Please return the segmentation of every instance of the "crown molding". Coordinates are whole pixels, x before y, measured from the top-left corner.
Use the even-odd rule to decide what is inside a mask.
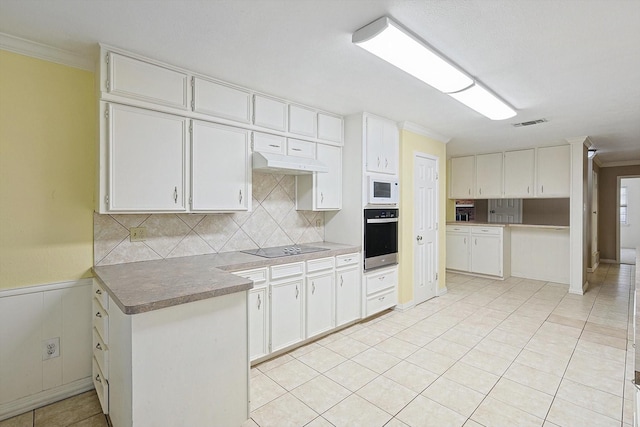
[[[599,167],[603,167],[603,163],[597,154],[596,152],[596,154],[592,159],[593,162]]]
[[[579,136],[581,137],[566,138],[566,141],[570,144],[574,144],[579,143],[584,145],[588,148],[590,148],[593,144],[593,143],[588,136]]]
[[[94,72],[95,70],[95,64],[93,58],[73,52],[57,48],[51,46],[17,37],[4,33],[0,33],[0,49],[23,55],[40,59],[84,70]]]
[[[603,168],[612,167],[634,166],[640,165],[640,160],[628,160],[628,161],[606,162],[604,162],[600,165],[599,166]]]
[[[442,143],[447,144],[451,139],[428,129],[420,125],[408,121],[398,122],[398,125],[401,130],[405,130],[428,137]]]

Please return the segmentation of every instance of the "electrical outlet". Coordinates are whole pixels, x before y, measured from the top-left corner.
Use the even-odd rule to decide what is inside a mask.
[[[130,241],[133,242],[141,242],[145,241],[147,236],[146,231],[146,227],[131,227],[130,230]]]
[[[315,225],[318,229],[319,228],[322,226],[322,220],[320,219],[316,219]]]
[[[60,337],[56,337],[46,340],[42,341],[42,348],[43,352],[42,359],[43,361],[48,359],[55,358],[60,356]]]

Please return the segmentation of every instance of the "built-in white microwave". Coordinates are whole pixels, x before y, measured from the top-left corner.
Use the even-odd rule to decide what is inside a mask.
[[[399,201],[399,185],[397,179],[387,179],[369,176],[369,181],[368,204],[371,205],[397,205]]]

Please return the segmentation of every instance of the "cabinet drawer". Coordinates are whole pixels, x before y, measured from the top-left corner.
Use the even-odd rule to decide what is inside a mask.
[[[446,228],[446,232],[461,233],[468,233],[472,227],[468,226],[457,226],[448,225]]]
[[[93,358],[92,365],[92,377],[93,383],[101,405],[103,413],[108,414],[109,404],[109,386],[107,381],[99,367],[99,366],[95,358]]]
[[[367,297],[366,304],[366,315],[369,316],[376,313],[391,307],[397,304],[396,297],[396,290],[395,288],[373,296]]]
[[[93,355],[98,364],[98,365],[103,373],[105,378],[109,378],[109,374],[108,370],[109,366],[108,360],[109,354],[108,348],[104,342],[95,328],[93,328]]]
[[[317,259],[306,261],[307,265],[307,273],[310,273],[318,271],[330,269],[334,268],[334,258],[332,257]]]
[[[318,138],[321,139],[341,143],[342,141],[343,125],[342,118],[329,115],[322,113],[318,113]]]
[[[371,295],[375,293],[392,287],[395,289],[397,282],[398,274],[396,269],[392,271],[388,271],[375,274],[366,277],[367,291],[367,295]]]
[[[104,308],[108,311],[109,307],[109,298],[108,294],[104,289],[98,282],[98,281],[94,279],[93,282],[93,292],[94,298],[98,299],[98,300]]]
[[[348,254],[336,256],[336,268],[345,266],[350,265],[358,264],[360,260],[360,254],[358,253],[351,253],[353,254]]]
[[[93,301],[93,325],[100,335],[104,343],[108,345],[108,312],[103,308],[98,300],[94,298]]]
[[[502,233],[502,228],[500,227],[471,227],[471,234],[476,235],[476,234],[487,235],[501,235]]]
[[[250,107],[251,93],[222,84],[194,77],[193,102],[193,110],[197,112],[237,121],[245,123],[250,123]]]
[[[107,91],[112,94],[141,100],[187,110],[187,95],[188,79],[186,74],[147,62],[110,52],[108,65],[109,81]]]
[[[296,263],[284,264],[271,267],[271,280],[301,275],[304,273],[304,262],[298,262]]]
[[[267,280],[267,268],[261,268],[259,269],[249,270],[234,272],[235,275],[246,278],[254,282],[254,286],[258,286],[265,283]]]
[[[312,158],[316,158],[316,144],[312,142],[305,141],[294,139],[289,138],[287,142],[287,155],[299,157]]]
[[[317,125],[316,112],[305,107],[294,105],[289,105],[289,132],[300,135],[315,137]]]
[[[284,137],[269,134],[254,132],[253,135],[253,151],[260,152],[268,152],[285,155],[286,150],[286,138]]]

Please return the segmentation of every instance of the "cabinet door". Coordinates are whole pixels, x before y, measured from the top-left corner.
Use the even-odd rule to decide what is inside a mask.
[[[296,343],[304,339],[303,317],[303,278],[282,283],[271,284],[270,313],[271,339],[271,350],[275,351]]]
[[[318,144],[317,149],[317,158],[329,167],[328,173],[318,173],[314,174],[316,191],[315,197],[317,210],[334,210],[341,209],[342,205],[342,148],[337,146],[331,146],[322,144]]]
[[[495,235],[477,235],[471,234],[472,241],[471,248],[471,272],[482,274],[502,276],[502,237]]]
[[[397,126],[393,123],[384,122],[382,151],[381,156],[383,159],[383,167],[382,172],[390,174],[397,174],[398,167],[399,145],[399,134]]]
[[[254,124],[260,126],[276,130],[283,131],[287,131],[287,106],[284,102],[274,99],[257,95],[254,95]]]
[[[563,145],[565,146],[547,147],[539,148],[537,152],[537,197],[570,197],[570,171],[571,167],[570,158],[570,145]]]
[[[446,268],[463,271],[469,271],[470,267],[469,258],[469,233],[447,233],[446,235]]]
[[[366,169],[370,172],[383,172],[384,160],[382,156],[384,136],[384,124],[382,121],[372,117],[366,117]]]
[[[185,180],[187,119],[180,117],[148,110],[111,103],[108,107],[109,194],[108,208],[112,212],[120,212],[186,211]]]
[[[223,84],[194,77],[193,100],[193,108],[195,112],[211,115],[244,123],[250,123],[250,105],[251,93]]]
[[[475,156],[469,156],[465,157],[451,158],[450,187],[450,198],[455,199],[466,199],[474,197],[474,192],[475,162]]]
[[[316,138],[317,120],[316,111],[301,106],[293,105],[289,105],[289,132],[300,135],[312,137]]]
[[[267,333],[268,329],[267,302],[267,287],[255,288],[249,291],[249,332],[250,360],[254,360],[269,353],[268,344],[268,337]]]
[[[505,152],[504,159],[504,196],[507,198],[528,198],[533,197],[534,193],[535,150],[532,149]]]
[[[503,153],[493,153],[493,154],[476,155],[476,197],[485,199],[488,198],[502,198],[503,167]]]
[[[306,277],[306,338],[309,338],[334,328],[335,323],[333,302],[334,300],[334,272],[332,270],[322,275]]]
[[[192,210],[200,211],[241,210],[248,210],[251,197],[248,193],[249,173],[249,131],[244,129],[193,120],[192,136]]]
[[[325,114],[323,113],[318,113],[318,128],[317,130],[319,139],[335,142],[342,143],[343,135],[343,122],[342,118]]]
[[[359,268],[357,267],[338,271],[336,273],[336,327],[361,318],[361,277]]]

